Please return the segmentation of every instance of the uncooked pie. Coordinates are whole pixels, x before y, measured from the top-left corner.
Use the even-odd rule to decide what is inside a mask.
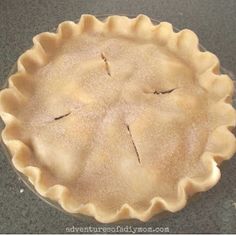
[[[14,166],[27,177],[41,195],[56,201],[69,213],[79,213],[92,216],[101,222],[112,222],[120,219],[135,218],[146,221],[156,214],[164,210],[175,212],[184,207],[188,196],[211,188],[219,180],[220,172],[217,166],[222,160],[228,159],[234,154],[236,146],[235,137],[230,131],[235,125],[236,115],[231,103],[233,88],[232,80],[226,75],[221,74],[217,57],[211,53],[199,51],[197,37],[191,30],[173,31],[171,24],[164,22],[154,26],[148,17],[141,15],[133,19],[122,16],[110,16],[103,22],[90,15],[83,15],[78,23],[66,21],[60,24],[56,33],[41,33],[33,38],[33,47],[20,56],[17,62],[18,71],[9,78],[9,87],[0,92],[0,106],[1,116],[6,126],[2,133],[2,140],[11,153]]]

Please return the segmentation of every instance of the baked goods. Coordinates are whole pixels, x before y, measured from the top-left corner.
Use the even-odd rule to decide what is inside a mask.
[[[110,16],[103,22],[90,15],[83,15],[79,23],[65,22],[59,25],[57,33],[42,33],[33,38],[34,46],[19,57],[17,64],[19,71],[9,78],[9,88],[2,90],[0,94],[0,106],[1,116],[6,125],[2,135],[3,141],[10,151],[15,167],[27,176],[38,192],[43,196],[59,202],[66,211],[94,216],[99,222],[111,222],[127,218],[137,218],[143,221],[164,210],[175,212],[184,207],[188,196],[200,191],[204,191],[216,184],[220,176],[220,172],[217,166],[222,160],[228,159],[234,154],[236,146],[235,137],[228,129],[235,126],[235,111],[231,105],[233,86],[232,80],[226,75],[220,74],[218,58],[209,52],[199,52],[197,36],[189,29],[174,33],[170,23],[163,22],[158,25],[153,25],[148,17],[141,15],[134,19],[121,16]]]

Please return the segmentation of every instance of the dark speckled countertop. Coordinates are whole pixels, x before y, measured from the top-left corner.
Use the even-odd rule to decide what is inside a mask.
[[[201,42],[208,50],[214,52],[220,59],[224,67],[236,74],[236,0],[166,0],[160,1],[156,0],[102,0],[98,1],[90,0],[33,0],[0,0],[0,82],[2,86],[12,66],[20,54],[31,45],[31,39],[35,34],[51,29],[59,23],[65,20],[73,20],[79,18],[82,13],[98,14],[119,14],[136,15],[140,13],[144,13],[155,19],[172,22],[178,28],[190,28],[198,34]],[[32,193],[17,176],[1,150],[0,155],[0,233],[66,233],[68,228],[75,231],[75,227],[97,226],[112,227],[120,224],[104,225],[93,222],[89,223],[69,216],[49,206]],[[181,211],[175,214],[164,216],[159,220],[153,220],[144,224],[134,220],[122,223],[123,229],[127,226],[140,227],[161,227],[169,227],[169,233],[236,233],[236,157],[221,165],[222,177],[219,183],[208,192],[201,194]]]

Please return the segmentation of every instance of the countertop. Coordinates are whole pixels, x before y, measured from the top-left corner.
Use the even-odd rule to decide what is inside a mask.
[[[0,83],[3,84],[11,68],[21,53],[30,46],[32,37],[37,33],[49,30],[65,20],[74,20],[84,13],[89,13],[98,15],[105,14],[117,14],[136,15],[140,13],[146,14],[155,19],[172,22],[179,29],[190,28],[198,34],[201,44],[219,57],[222,65],[236,75],[236,69],[235,65],[236,59],[236,0],[165,0],[161,1],[149,0],[104,0],[100,1],[88,0],[46,0],[21,0],[17,1],[11,0],[0,0]],[[123,229],[127,226],[140,227],[160,227],[169,228],[169,233],[236,233],[236,157],[226,162],[221,166],[222,176],[220,181],[215,187],[199,196],[188,204],[186,208],[177,213],[164,216],[160,219],[144,223],[135,220],[109,225],[104,225],[94,222],[89,224],[84,221],[65,214],[46,204],[27,188],[14,172],[7,159],[0,149],[0,233],[67,233],[78,227],[109,227],[122,225]]]

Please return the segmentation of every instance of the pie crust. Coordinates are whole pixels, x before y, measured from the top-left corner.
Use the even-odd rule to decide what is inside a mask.
[[[212,53],[199,51],[197,36],[191,31],[186,29],[179,32],[174,32],[171,24],[164,22],[154,26],[148,16],[140,15],[133,19],[122,16],[110,16],[103,23],[91,15],[83,15],[78,23],[67,21],[60,24],[56,33],[43,32],[33,38],[33,47],[20,56],[17,62],[17,72],[9,77],[9,87],[0,92],[0,113],[5,125],[2,135],[3,141],[11,153],[14,166],[27,177],[41,195],[58,202],[68,213],[79,213],[95,217],[98,221],[106,223],[113,222],[121,219],[136,218],[142,221],[147,221],[154,215],[164,210],[175,212],[183,208],[189,196],[197,192],[206,191],[217,183],[220,177],[220,171],[217,165],[233,156],[236,149],[235,137],[230,130],[235,127],[236,115],[232,106],[233,82],[227,75],[220,73],[218,58]]]

